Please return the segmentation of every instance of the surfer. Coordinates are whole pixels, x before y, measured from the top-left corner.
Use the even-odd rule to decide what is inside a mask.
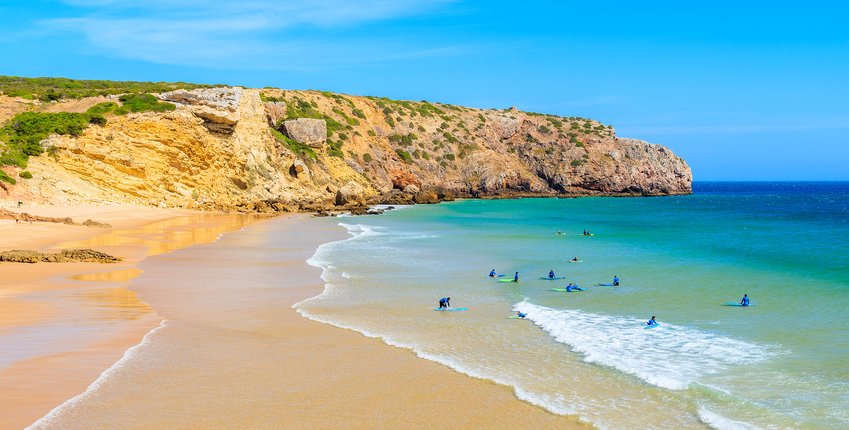
[[[579,260],[578,256],[576,256],[570,261],[575,262],[579,262]]]
[[[516,313],[518,317],[524,319],[527,315],[527,314],[520,312],[522,311],[517,311]]]
[[[518,283],[519,281],[519,277],[518,272],[515,272],[514,276],[513,281],[514,282]]]
[[[741,301],[740,304],[742,306],[749,306],[750,304],[750,300],[747,295],[748,294],[744,294],[744,296]]]
[[[489,277],[495,277],[497,276],[495,268],[494,270],[493,268],[489,274]]]
[[[439,300],[439,309],[446,309],[450,308],[450,297],[444,297]]]
[[[548,278],[551,279],[555,278],[555,274],[553,270],[550,270],[549,275],[548,273]]]
[[[614,275],[613,280],[612,286],[619,286],[619,281],[620,283],[618,276]]]
[[[656,317],[654,316],[652,316],[650,320],[647,321],[646,325],[649,326],[654,326],[660,324],[656,321]]]

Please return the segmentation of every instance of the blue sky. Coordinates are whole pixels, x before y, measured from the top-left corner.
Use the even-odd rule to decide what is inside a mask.
[[[666,145],[689,162],[697,180],[849,180],[849,7],[841,2],[730,2],[492,1],[434,0],[316,0],[296,2],[281,0],[33,0],[1,2],[0,74],[124,80],[169,80],[323,90],[415,100],[423,99],[479,107],[517,107],[524,110],[590,117],[615,126],[620,137],[635,137]]]

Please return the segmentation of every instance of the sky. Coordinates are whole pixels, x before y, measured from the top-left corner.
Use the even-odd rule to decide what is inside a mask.
[[[690,163],[696,180],[849,180],[849,2],[736,1],[732,2],[626,1],[316,0],[295,1],[281,0],[0,0],[0,75],[68,77],[82,79],[174,81],[321,90],[413,100],[426,100],[483,108],[517,107],[522,110],[592,118],[615,127],[618,135],[664,144]]]

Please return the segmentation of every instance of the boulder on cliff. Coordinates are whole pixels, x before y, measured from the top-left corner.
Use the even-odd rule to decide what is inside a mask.
[[[353,204],[360,205],[365,205],[365,189],[360,185],[352,181],[350,181],[336,192],[335,204],[339,206],[344,205],[349,205]]]
[[[298,142],[309,145],[315,148],[319,148],[323,146],[327,138],[327,128],[325,120],[321,119],[305,118],[296,118],[298,119],[287,120],[283,122],[283,130],[285,135]]]

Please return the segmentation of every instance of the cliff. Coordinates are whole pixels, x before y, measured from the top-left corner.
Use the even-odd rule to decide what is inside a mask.
[[[691,193],[691,171],[685,162],[663,146],[617,137],[613,128],[588,119],[537,114],[515,110],[484,110],[435,103],[398,101],[381,98],[349,96],[324,92],[219,87],[183,89],[154,94],[160,101],[173,103],[169,110],[136,112],[126,107],[91,118],[91,124],[73,133],[51,134],[37,144],[47,152],[28,158],[25,165],[1,167],[8,177],[18,178],[16,184],[0,182],[0,198],[50,203],[100,203],[123,202],[156,206],[265,212],[329,209],[375,203],[431,202],[458,197],[561,196],[598,195],[662,195]],[[119,104],[114,95],[44,103],[0,95],[0,121],[12,121],[15,114],[25,111],[48,112],[84,112],[107,100]]]

